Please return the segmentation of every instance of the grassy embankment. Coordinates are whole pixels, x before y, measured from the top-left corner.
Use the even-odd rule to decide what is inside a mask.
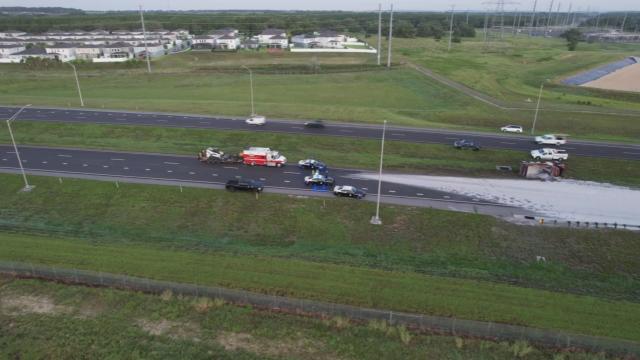
[[[230,152],[240,151],[247,144],[263,144],[281,151],[292,161],[310,157],[318,157],[334,167],[376,169],[379,162],[379,142],[375,140],[352,139],[337,137],[318,137],[235,131],[223,131],[125,126],[44,123],[22,121],[14,123],[16,139],[21,145],[43,145],[168,153],[192,155],[206,146],[216,145]],[[457,151],[448,145],[416,144],[389,140],[385,153],[385,168],[389,171],[415,172],[439,175],[509,176],[495,171],[495,165],[511,165],[515,169],[519,168],[520,161],[528,159],[529,155],[525,152],[485,149],[479,152]],[[568,166],[567,176],[576,179],[602,181],[634,186],[640,186],[640,162],[571,156]],[[0,143],[11,143],[6,127],[0,127]]]
[[[452,358],[476,358],[511,359],[515,356],[524,356],[528,359],[546,359],[555,355],[562,355],[564,360],[596,359],[588,354],[578,352],[538,349],[522,342],[512,344],[444,336],[412,334],[403,328],[390,326],[383,322],[373,322],[361,325],[351,324],[340,318],[320,320],[266,312],[226,305],[222,301],[179,297],[165,293],[161,297],[129,292],[68,286],[28,280],[12,280],[0,277],[0,318],[0,358],[72,358],[80,354],[88,358],[141,358],[238,359],[291,358],[300,359],[365,359],[374,358],[397,359]]]
[[[398,125],[403,125],[473,129],[493,132],[506,123],[518,123],[528,127],[533,117],[532,111],[504,111],[475,100],[403,66],[390,71],[374,67],[372,55],[286,54],[272,55],[265,52],[240,52],[236,54],[215,54],[204,52],[191,52],[162,58],[154,62],[155,73],[150,77],[142,66],[128,68],[122,65],[79,64],[81,81],[87,106],[96,107],[233,115],[242,116],[249,113],[247,73],[240,69],[240,65],[247,65],[255,69],[257,111],[270,117],[291,118],[319,118],[333,120],[378,123],[386,119]],[[399,39],[396,48],[399,61],[409,60],[426,66],[473,87],[502,99],[516,99],[525,107],[533,104],[523,102],[527,98],[535,99],[541,76],[559,76],[632,53],[629,48],[600,52],[594,44],[576,53],[568,53],[557,40],[518,39],[518,43],[507,41],[507,48],[498,52],[483,53],[480,40],[468,40],[456,46],[451,54],[447,54],[440,43],[427,39]],[[45,70],[29,70],[20,65],[2,65],[0,75],[7,85],[0,90],[0,103],[69,106],[78,106],[78,100],[70,67],[62,65]],[[637,142],[640,132],[640,116],[619,116],[600,114],[541,111],[537,127],[539,132],[563,132],[584,138]],[[574,110],[600,110],[610,107],[640,109],[638,98],[631,95],[619,96],[549,84],[553,91],[545,95],[543,104],[563,104]],[[577,101],[591,102],[598,107],[578,105]]]
[[[18,194],[19,176],[2,175],[0,216],[3,230],[0,234],[0,259],[127,274],[167,280],[225,286],[269,293],[374,307],[510,323],[637,340],[640,336],[635,325],[640,319],[637,248],[638,233],[606,231],[601,232],[513,226],[488,217],[425,209],[385,206],[382,213],[385,224],[382,228],[372,228],[368,223],[374,204],[330,199],[325,206],[320,199],[295,199],[266,194],[257,200],[250,195],[191,189],[183,191],[159,186],[121,185],[119,189],[108,183],[68,180],[60,184],[53,178],[32,178],[37,187],[31,194]],[[536,263],[535,255],[546,256],[548,263]],[[250,211],[253,221],[242,221]]]

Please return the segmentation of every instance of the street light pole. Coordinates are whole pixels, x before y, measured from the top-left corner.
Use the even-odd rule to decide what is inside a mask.
[[[536,124],[538,116],[540,103],[541,101],[541,97],[544,85],[544,82],[543,82],[540,87],[539,94],[538,98],[532,127],[531,131],[531,135],[534,135],[535,129]]]
[[[250,84],[251,104],[251,115],[252,117],[255,116],[254,98],[253,81],[253,74],[251,69],[246,66],[241,66],[247,70],[248,70],[250,77]]]
[[[380,163],[379,172],[378,193],[376,209],[376,214],[370,221],[371,224],[377,225],[381,225],[382,222],[379,216],[380,206],[381,194],[382,172],[383,165],[384,147],[386,128],[387,121],[385,120],[383,124],[382,142],[381,147]]]
[[[377,65],[380,66],[381,64],[381,50],[382,38],[381,40],[382,34],[382,4],[379,4],[378,29],[378,44],[377,49],[378,47],[377,56]]]
[[[78,76],[76,66],[69,62],[67,62],[73,69],[76,83],[79,96],[81,105],[81,107],[84,107],[84,103],[82,94],[81,90]]]
[[[453,27],[454,15],[455,5],[452,5],[451,13],[450,26],[449,33],[448,50],[447,49],[448,53],[451,49],[452,38],[453,32]]]
[[[32,190],[35,186],[29,184],[26,175],[19,153],[18,149],[11,127],[11,121],[17,118],[22,111],[28,107],[32,104],[28,104],[19,109],[12,117],[6,120],[10,135],[13,145],[17,159],[23,178],[25,185],[21,191],[28,192]]]

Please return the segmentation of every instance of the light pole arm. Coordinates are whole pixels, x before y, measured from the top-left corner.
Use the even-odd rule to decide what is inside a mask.
[[[25,184],[24,191],[30,191],[33,187],[29,185],[23,165],[21,160],[16,142],[13,133],[11,126],[11,122],[19,116],[19,114],[23,112],[25,108],[31,106],[30,104],[24,106],[17,111],[12,117],[6,120],[8,128],[14,149],[16,156],[23,178]]]

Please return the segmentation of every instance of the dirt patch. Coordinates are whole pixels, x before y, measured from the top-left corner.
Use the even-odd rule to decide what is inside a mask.
[[[56,305],[53,300],[45,296],[15,295],[3,295],[0,299],[0,311],[6,314],[11,315],[38,314],[51,314],[70,313],[72,309],[66,306]]]
[[[326,351],[326,347],[321,342],[302,339],[282,339],[278,340],[262,338],[258,338],[246,333],[239,333],[223,332],[216,337],[216,341],[228,351],[233,351],[242,350],[259,355],[268,356],[282,356],[307,359],[320,359],[324,360],[335,359],[339,359],[336,355]]]
[[[175,339],[196,341],[200,341],[200,328],[196,325],[191,323],[187,323],[165,320],[153,321],[141,319],[141,320],[136,321],[137,325],[150,334],[156,336],[166,336]]]
[[[582,85],[583,86],[611,90],[627,91],[636,92],[640,92],[640,63],[627,66],[612,73],[595,80]]]

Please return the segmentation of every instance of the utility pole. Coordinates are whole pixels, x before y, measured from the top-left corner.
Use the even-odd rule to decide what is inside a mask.
[[[250,88],[251,108],[251,117],[253,117],[257,114],[255,113],[254,100],[254,95],[253,78],[253,74],[251,69],[246,66],[243,65],[242,67],[247,70],[248,70],[250,77]]]
[[[143,14],[142,6],[140,5],[139,4],[139,9],[142,27],[143,33],[143,37],[145,48],[145,52],[148,71],[148,73],[151,73],[150,54],[148,48],[146,35],[146,31]]]
[[[519,13],[517,8],[516,11],[514,14],[512,28],[512,36],[515,36],[516,34],[516,22],[519,17]]]
[[[486,9],[485,12],[484,30],[484,44],[486,48],[488,37],[488,32],[487,34],[488,28],[488,9]]]
[[[624,29],[626,21],[628,14],[628,12],[625,12],[625,15],[623,19],[620,32],[623,33],[624,33]]]
[[[453,28],[454,14],[455,5],[452,5],[451,14],[450,25],[449,36],[448,49],[448,53],[451,49],[452,39],[453,32]]]
[[[380,163],[379,172],[378,193],[376,209],[376,214],[370,221],[371,224],[376,225],[381,225],[382,222],[379,216],[380,205],[381,195],[382,171],[383,165],[384,147],[386,128],[387,121],[385,120],[383,124],[382,140],[381,147]]]
[[[84,103],[83,98],[81,91],[80,85],[76,68],[72,63],[68,62],[67,62],[73,69],[76,83],[80,101],[81,105],[81,107],[84,107]]]
[[[597,32],[599,29],[600,13],[598,12],[597,14],[595,28]]]
[[[564,25],[567,26],[569,26],[569,20],[571,15],[572,9],[572,3],[570,3],[567,14]]]
[[[377,61],[377,65],[380,66],[381,64],[381,50],[382,38],[381,40],[382,34],[382,4],[379,4],[379,12],[378,33],[378,42]]]
[[[32,190],[35,186],[29,184],[26,175],[19,153],[18,149],[12,130],[11,126],[11,122],[18,117],[21,112],[26,108],[31,106],[31,104],[28,104],[19,109],[12,117],[6,120],[12,142],[17,159],[23,178],[25,185],[21,190],[23,192],[28,192]]]
[[[466,23],[468,26],[469,22],[469,10],[467,10],[466,15]]]
[[[543,82],[540,87],[539,94],[538,98],[532,127],[531,131],[531,135],[534,135],[535,131],[535,128],[538,117],[540,102],[541,104],[541,98],[544,85],[544,82]]]
[[[531,38],[534,25],[535,18],[537,5],[537,0],[534,0],[533,10],[532,13],[530,26],[529,31],[529,38],[530,36]]]
[[[559,25],[560,11],[561,7],[561,3],[559,0],[557,7],[556,15],[554,25],[557,26]]]
[[[389,29],[388,50],[388,55],[387,66],[390,70],[391,67],[392,55],[392,47],[393,27],[393,13],[394,15],[393,8],[393,4],[391,4],[390,9],[390,22]]]
[[[551,21],[553,8],[554,2],[554,0],[551,0],[551,1],[548,12],[548,17],[547,22],[545,28],[545,37],[547,36]]]

